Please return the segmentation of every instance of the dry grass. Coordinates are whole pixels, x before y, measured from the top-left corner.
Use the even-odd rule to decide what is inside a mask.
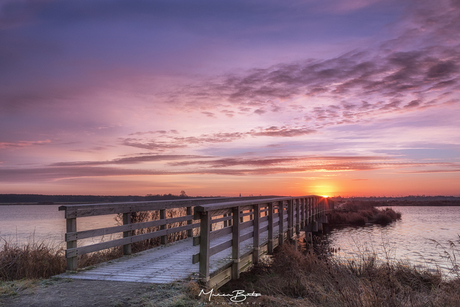
[[[60,274],[66,271],[66,267],[65,250],[61,245],[50,242],[42,241],[31,241],[25,244],[20,245],[4,239],[0,237],[4,244],[0,252],[0,281],[9,281],[25,279],[37,279],[48,278],[55,275]],[[79,267],[85,267],[117,258],[122,256],[121,248],[114,248],[79,256],[78,261]]]
[[[373,202],[355,201],[351,201],[341,205],[338,209],[331,212],[329,221],[331,225],[350,225],[363,226],[367,223],[372,223],[386,225],[401,218],[401,213],[397,212],[390,208],[380,209],[375,208]]]
[[[58,246],[43,241],[39,242],[33,241],[23,245],[14,244],[3,239],[4,243],[3,247],[0,251],[0,280],[16,280],[25,278],[30,279],[47,278],[65,271],[65,267],[64,250]]]
[[[310,254],[305,255],[295,250],[289,245],[285,244],[277,250],[270,265],[263,263],[254,267],[251,272],[243,273],[241,279],[228,284],[220,290],[224,293],[236,289],[244,289],[249,292],[256,291],[264,296],[256,301],[265,306],[457,306],[460,301],[460,279],[448,280],[443,279],[440,272],[433,273],[426,270],[417,269],[401,262],[378,262],[374,257],[342,263],[329,256]]]
[[[159,209],[155,211],[151,211],[133,212],[131,215],[131,223],[135,223],[152,221],[160,219],[160,214]],[[138,252],[154,247],[161,245],[161,239],[162,238],[158,237],[138,242],[132,244],[132,252],[134,253]],[[184,216],[186,215],[186,208],[176,208],[172,209],[167,209],[165,213],[165,217],[166,219]],[[172,233],[167,235],[167,243],[173,242],[187,238],[187,231],[180,231],[182,232]],[[148,233],[160,230],[160,226],[156,226],[152,227],[144,228],[132,231],[132,235],[136,235]],[[186,221],[168,224],[166,227],[168,229],[187,225]],[[119,214],[116,219],[118,225],[122,225],[123,221],[122,214]]]
[[[0,281],[8,281],[24,279],[35,279],[48,278],[66,271],[66,267],[65,250],[61,244],[57,244],[47,241],[35,241],[32,234],[31,241],[25,244],[18,244],[0,237],[0,240],[4,243],[0,252]],[[118,258],[123,256],[122,247],[117,247],[82,255],[78,257],[78,267],[83,268]],[[146,212],[137,212],[132,214],[131,219],[132,223],[144,222],[152,220],[157,220],[160,218],[159,211],[150,211]],[[133,243],[132,250],[134,253],[148,249],[160,245],[160,237],[152,239]],[[166,210],[166,218],[172,218],[186,215],[186,208],[172,209]],[[180,232],[167,235],[167,242],[172,242],[187,238],[187,231]],[[160,230],[159,226],[132,231],[134,235]],[[188,224],[186,221],[166,225],[168,228],[176,227]],[[118,215],[117,221],[122,224],[122,215]]]

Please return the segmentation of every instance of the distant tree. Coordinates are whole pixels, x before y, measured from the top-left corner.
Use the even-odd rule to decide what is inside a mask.
[[[188,197],[188,196],[184,190],[183,189],[180,193],[180,197]]]

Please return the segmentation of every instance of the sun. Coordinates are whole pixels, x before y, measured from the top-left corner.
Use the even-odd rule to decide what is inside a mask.
[[[334,194],[334,186],[330,183],[319,183],[319,184],[312,186],[309,187],[311,193],[326,198],[330,197],[330,195]]]

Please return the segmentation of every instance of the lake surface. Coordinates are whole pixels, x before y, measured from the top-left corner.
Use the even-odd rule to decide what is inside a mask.
[[[57,244],[63,244],[66,230],[66,221],[64,217],[64,211],[58,211],[59,205],[0,205],[0,237],[12,243],[22,244],[34,241],[37,242],[45,241]],[[115,215],[107,215],[103,216],[86,217],[77,219],[77,230],[81,231],[83,230],[107,227],[112,226],[116,226]],[[95,237],[78,243],[82,245],[101,242],[105,239],[100,237]],[[0,243],[1,248],[4,244],[3,239]]]
[[[392,206],[394,210],[402,213],[402,219],[396,222],[386,226],[375,225],[364,227],[349,227],[333,230],[328,236],[330,246],[340,250],[336,256],[346,259],[359,258],[370,253],[375,253],[380,259],[401,260],[407,260],[415,266],[427,266],[431,268],[438,266],[443,272],[447,272],[451,266],[451,262],[440,256],[446,251],[456,253],[460,265],[460,244],[456,244],[453,250],[449,245],[449,241],[458,242],[460,233],[460,207]]]
[[[427,265],[433,267],[437,266],[446,271],[450,266],[449,262],[439,256],[444,250],[436,245],[434,240],[446,247],[450,252],[448,241],[458,241],[460,232],[460,207],[432,207],[402,206],[392,208],[402,213],[402,220],[396,222],[384,227],[377,225],[362,227],[348,227],[341,229],[333,230],[328,236],[331,247],[340,248],[337,256],[347,259],[375,253],[382,259],[386,259],[387,256],[393,259],[407,260],[414,265]],[[10,205],[8,206],[0,206],[0,236],[8,241],[20,244],[33,241],[51,241],[57,244],[64,244],[65,224],[64,212],[58,210],[59,205]],[[107,227],[117,225],[114,215],[77,218],[77,230],[83,230]],[[85,242],[78,242],[84,244],[96,243],[108,238],[97,237]],[[460,259],[460,249],[457,244],[456,252]],[[0,249],[4,244],[3,239],[0,243]]]

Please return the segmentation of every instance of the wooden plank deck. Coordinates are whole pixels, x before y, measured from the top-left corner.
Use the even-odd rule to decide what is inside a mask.
[[[142,282],[145,283],[169,283],[177,281],[192,280],[198,279],[199,263],[192,264],[192,255],[199,253],[199,245],[193,246],[191,237],[186,239],[157,247],[139,253],[127,256],[111,261],[99,264],[92,269],[80,271],[76,273],[64,273],[56,276],[62,278],[81,279],[115,281]],[[232,262],[232,248],[230,247],[210,257],[210,273],[216,272],[219,269]],[[253,237],[242,242],[241,241],[240,256],[253,248]],[[231,239],[233,234],[230,234],[211,241],[211,247],[215,246]],[[265,231],[260,234],[260,245],[266,244],[268,240],[268,231]],[[240,236],[253,231],[253,226],[242,230]],[[274,238],[277,238],[279,230],[278,225],[274,229]],[[264,227],[269,223],[266,221],[260,224],[260,228]],[[288,230],[285,222],[284,231]],[[277,222],[278,218],[274,218],[274,222]]]

